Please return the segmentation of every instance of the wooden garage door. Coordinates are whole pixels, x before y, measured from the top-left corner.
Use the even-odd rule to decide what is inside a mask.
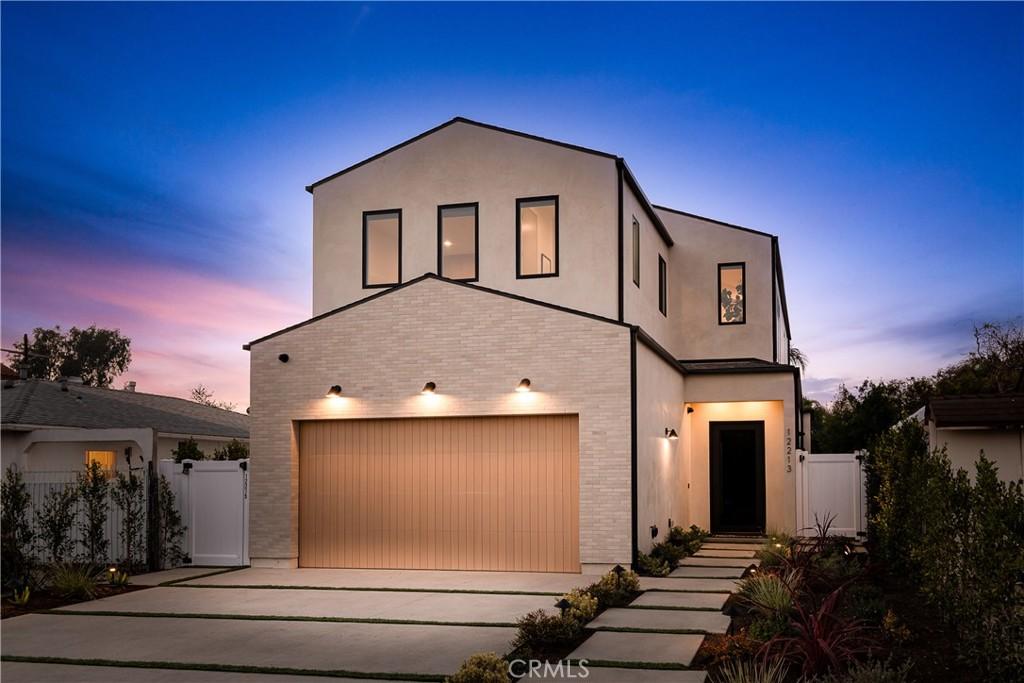
[[[342,567],[579,572],[578,509],[578,418],[574,415],[348,420],[301,423],[299,430],[299,565],[305,567]]]

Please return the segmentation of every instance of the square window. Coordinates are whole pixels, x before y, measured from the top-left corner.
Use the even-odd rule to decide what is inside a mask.
[[[394,286],[401,282],[401,253],[402,219],[400,208],[395,210],[364,212],[363,217],[363,288]]]
[[[438,206],[438,274],[451,279],[475,282],[478,278],[478,203]]]
[[[517,277],[521,278],[558,276],[558,196],[517,199]]]
[[[745,324],[745,262],[719,264],[718,271],[719,324]]]

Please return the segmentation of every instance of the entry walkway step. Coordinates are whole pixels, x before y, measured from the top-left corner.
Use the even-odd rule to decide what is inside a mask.
[[[644,591],[654,590],[663,591],[708,592],[716,593],[731,592],[735,590],[737,581],[735,579],[713,578],[706,579],[690,578],[654,577],[640,577],[640,588]]]
[[[691,566],[681,566],[671,572],[669,576],[673,578],[740,578],[745,570],[745,568],[733,567],[713,567]]]
[[[734,543],[715,542],[711,543],[704,543],[701,547],[701,549],[708,550],[732,550],[749,551],[758,549],[752,545],[754,544],[744,543]]]
[[[759,545],[764,543],[768,539],[763,536],[735,535],[713,535],[705,539],[705,543],[738,543]]]
[[[653,632],[703,633],[726,633],[731,618],[719,612],[697,610],[678,610],[612,608],[606,610],[588,624],[588,628],[599,630],[629,630]]]
[[[685,592],[649,591],[642,594],[631,603],[627,608],[663,608],[701,610],[721,610],[729,597],[729,593],[705,593]]]
[[[704,683],[707,679],[705,671],[691,671],[644,669],[631,669],[588,666],[589,675],[584,680],[577,675],[577,681],[586,681],[586,683]]]
[[[727,558],[705,557],[687,557],[680,561],[680,566],[709,567],[728,567],[741,568],[745,569],[749,566],[759,564],[759,560],[746,558]]]
[[[709,557],[732,558],[755,558],[755,549],[748,550],[708,549],[704,546],[693,557]]]
[[[681,666],[690,666],[705,636],[693,634],[636,633],[597,631],[568,657],[573,660],[585,659],[613,665],[662,664]]]

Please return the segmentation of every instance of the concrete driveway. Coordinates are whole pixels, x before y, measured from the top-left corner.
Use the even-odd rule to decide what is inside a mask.
[[[245,569],[71,606],[53,613],[21,616],[3,621],[3,655],[34,659],[62,658],[68,663],[5,661],[1,667],[4,682],[61,680],[146,681],[159,682],[240,680],[255,683],[291,682],[300,673],[329,672],[340,677],[370,674],[400,680],[411,674],[441,677],[454,672],[466,657],[477,652],[507,653],[516,630],[511,625],[523,614],[536,609],[552,609],[557,596],[594,578],[577,575],[470,572]],[[74,659],[115,666],[82,666]],[[199,674],[199,669],[222,669]]]

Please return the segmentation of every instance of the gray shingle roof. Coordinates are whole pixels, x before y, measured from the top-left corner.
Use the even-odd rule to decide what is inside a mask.
[[[0,389],[0,405],[3,425],[30,425],[100,429],[107,428],[152,428],[162,433],[243,438],[249,437],[248,415],[202,405],[188,400],[166,396],[69,384],[64,392],[60,383],[40,380],[26,380]]]
[[[1024,425],[1024,393],[1011,393],[1007,394],[932,397],[927,411],[938,427],[1019,427]]]

